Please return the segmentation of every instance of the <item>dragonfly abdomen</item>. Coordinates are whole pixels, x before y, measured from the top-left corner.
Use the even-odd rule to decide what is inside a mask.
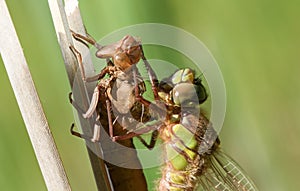
[[[162,178],[159,183],[159,189],[157,190],[163,191],[170,190],[179,191],[183,191],[194,190],[197,182],[197,178],[203,169],[204,159],[198,154],[199,142],[196,138],[195,133],[188,128],[182,124],[178,123],[174,123],[165,127],[160,134],[162,139],[164,139],[164,149],[165,147],[164,157],[166,164],[162,170]]]

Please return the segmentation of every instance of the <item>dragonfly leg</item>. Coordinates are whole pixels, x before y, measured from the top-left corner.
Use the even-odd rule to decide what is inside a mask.
[[[151,102],[143,98],[140,94],[139,87],[137,81],[137,69],[135,65],[131,66],[133,67],[133,75],[135,87],[134,86],[135,97],[138,102],[139,100],[139,102],[147,107],[149,107],[151,103]]]
[[[113,141],[123,140],[130,139],[134,137],[137,137],[140,141],[146,148],[150,150],[153,149],[156,143],[158,135],[158,131],[156,130],[152,132],[151,137],[150,143],[147,143],[140,135],[142,134],[136,134],[138,133],[131,132],[125,135],[118,136],[114,136],[112,137]]]
[[[96,81],[103,78],[106,74],[114,72],[116,69],[113,65],[110,59],[107,59],[107,66],[102,69],[100,73],[94,76],[90,77],[86,77],[84,71],[84,69],[82,61],[82,56],[74,46],[70,46],[70,48],[76,57],[80,66],[82,72],[82,76],[84,81],[89,82]],[[97,106],[99,98],[100,93],[99,90],[99,84],[94,90],[94,91],[90,105],[87,111],[85,112],[73,101],[71,97],[72,93],[70,94],[69,95],[69,99],[71,103],[76,109],[82,113],[84,118],[90,118],[94,112]]]
[[[100,86],[96,86],[95,90],[94,88],[94,93],[93,93],[90,105],[88,109],[85,113],[82,114],[84,118],[90,118],[92,116],[96,109],[99,99],[100,94],[99,87]]]
[[[146,58],[144,54],[143,48],[141,44],[140,46],[141,52],[141,57],[143,61],[147,71],[149,78],[150,78],[151,86],[154,96],[155,100],[160,100],[158,93],[158,79],[154,71],[149,63]]]
[[[69,46],[69,47],[72,52],[75,56],[78,62],[82,77],[83,82],[84,81],[86,80],[85,71],[84,69],[82,57],[80,52],[72,45]]]
[[[93,142],[99,142],[100,140],[100,128],[101,130],[100,126],[101,127],[99,119],[100,116],[98,114],[98,118],[97,116],[94,126],[93,138],[90,140]]]
[[[158,95],[158,83],[157,78],[155,73],[148,62],[144,56],[143,51],[142,52],[142,57],[144,61],[146,64],[145,65],[147,68],[148,73],[151,83],[152,91],[154,95],[154,98],[156,102],[155,104],[151,104],[151,102],[147,100],[140,94],[138,85],[137,80],[137,69],[135,65],[133,65],[133,71],[132,69],[135,87],[134,91],[136,100],[140,102],[142,104],[147,107],[151,107],[150,106],[155,110],[155,114],[158,116],[165,116],[166,114],[166,107],[165,103],[163,103]],[[141,49],[142,51],[142,46]]]
[[[153,149],[156,143],[158,135],[158,130],[154,130],[151,135],[151,139],[149,144],[139,135],[137,135],[137,137],[144,146],[150,150]]]
[[[72,96],[72,92],[70,92],[69,95],[69,101],[75,109],[81,113],[84,113],[84,110],[79,107],[77,103],[73,100]]]
[[[100,49],[104,46],[102,46],[96,42],[97,41],[88,34],[87,35],[87,36],[82,35],[75,32],[71,30],[70,30],[72,34],[73,37],[77,40],[84,43],[85,45],[85,42],[89,42],[87,43],[91,44],[98,49]]]
[[[100,93],[99,90],[99,86],[95,86],[97,87],[94,90],[94,91],[90,105],[87,111],[86,112],[78,106],[78,105],[72,98],[72,92],[69,93],[69,100],[70,102],[77,111],[81,113],[84,118],[90,118],[92,116],[96,109],[98,102]]]
[[[145,125],[144,127],[138,130],[136,130],[133,132],[128,132],[128,133],[124,135],[114,136],[112,137],[113,141],[124,140],[129,139],[134,137],[138,137],[143,134],[147,133],[151,131],[153,131],[156,133],[152,134],[152,136],[150,144],[147,144],[144,140],[144,144],[143,141],[142,142],[143,144],[150,145],[149,147],[153,146],[151,147],[153,148],[155,144],[157,136],[158,136],[158,132],[155,132],[158,128],[157,125]],[[139,139],[141,140],[142,138],[140,137]]]
[[[91,137],[89,137],[80,133],[73,130],[75,126],[75,125],[73,122],[70,129],[71,134],[80,138],[87,139],[91,139]]]
[[[94,142],[98,142],[100,138],[100,126],[96,124],[95,125],[94,130],[93,137],[82,134],[76,131],[74,131],[75,124],[73,122],[70,129],[71,134],[77,137],[87,140]]]
[[[86,82],[91,82],[101,80],[99,79],[105,78],[103,77],[107,74],[111,74],[110,75],[114,73],[117,69],[116,68],[113,64],[111,60],[108,58],[106,59],[107,65],[107,66],[102,69],[99,74],[95,75],[96,76],[88,77],[86,78]]]
[[[82,138],[86,140],[89,140],[93,142],[99,142],[100,140],[100,130],[101,125],[99,119],[100,117],[98,113],[97,116],[95,120],[93,131],[93,136],[91,137],[80,133],[73,130],[74,126],[75,126],[74,123],[72,124],[71,129],[71,134],[78,137]],[[86,118],[90,118],[93,114],[96,109],[97,103],[98,105],[99,91],[98,86],[97,86],[93,95],[92,101],[91,102],[90,107],[86,113],[84,113],[82,109],[74,102],[71,96],[72,96],[72,93],[69,94],[69,98],[71,103],[78,111],[82,112],[83,117]]]
[[[107,98],[106,103],[107,114],[108,120],[109,134],[112,139],[114,135],[113,131],[113,127],[114,129],[113,125],[111,113],[111,104],[109,100]]]
[[[91,82],[96,81],[103,78],[107,73],[111,72],[114,68],[111,60],[109,59],[106,60],[107,64],[107,66],[102,69],[100,73],[94,76],[88,77],[86,77],[84,67],[81,53],[72,45],[68,47],[70,48],[70,49],[75,56],[77,60],[81,71],[82,79],[85,82]]]
[[[156,102],[155,104],[151,104],[152,103],[151,102],[144,98],[140,93],[137,81],[137,69],[135,65],[133,67],[133,75],[135,87],[134,86],[135,99],[145,106],[149,108],[150,106],[151,105],[152,109],[155,109],[156,113],[160,115],[158,116],[164,116],[166,115],[165,104],[161,103],[159,97],[155,98]]]

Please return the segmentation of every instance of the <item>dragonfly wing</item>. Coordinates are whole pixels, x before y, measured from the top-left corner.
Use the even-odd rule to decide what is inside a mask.
[[[258,190],[251,179],[247,176],[243,169],[230,157],[218,148],[214,151],[211,155],[207,156],[207,165],[204,170],[204,171],[200,177],[197,190],[222,191],[256,191]]]

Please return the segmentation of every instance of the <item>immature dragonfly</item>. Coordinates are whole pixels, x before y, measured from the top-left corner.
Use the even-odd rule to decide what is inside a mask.
[[[143,51],[141,43],[135,38],[128,35],[122,38],[119,42],[104,46],[99,45],[91,36],[84,36],[71,31],[74,38],[80,41],[87,42],[91,44],[97,48],[96,56],[99,58],[105,58],[107,62],[107,66],[102,69],[100,73],[92,77],[86,77],[85,74],[81,55],[74,47],[70,47],[77,58],[82,72],[82,79],[87,82],[95,81],[99,80],[93,94],[89,108],[86,112],[83,112],[70,97],[70,101],[74,105],[76,109],[82,112],[84,118],[90,118],[95,111],[99,111],[99,103],[101,103],[100,99],[105,99],[104,101],[107,111],[114,110],[115,117],[122,118],[118,120],[123,128],[128,130],[130,121],[134,121],[138,119],[141,121],[148,117],[146,112],[141,112],[151,103],[142,97],[142,95],[146,90],[144,82],[135,65],[142,58],[150,79],[151,85],[154,90],[154,95],[156,100],[160,99],[156,91],[157,83],[157,77],[145,57]],[[114,133],[113,120],[110,111],[103,115],[108,117],[109,127],[109,136],[115,140],[118,139],[128,139],[138,135],[134,133],[127,134],[123,136],[115,136]],[[71,130],[72,134],[95,142],[100,141],[100,126],[96,121],[95,125],[93,137],[88,137]],[[109,78],[103,78],[108,74]],[[101,113],[97,113],[99,119]]]
[[[83,81],[89,82],[94,81],[98,81],[93,94],[90,105],[87,111],[83,111],[72,99],[70,93],[70,101],[78,111],[82,114],[84,118],[89,118],[95,113],[97,117],[94,123],[94,132],[92,136],[82,134],[73,130],[74,124],[71,128],[71,133],[76,136],[80,137],[93,142],[100,142],[104,159],[108,161],[107,165],[114,188],[114,190],[136,190],[138,191],[147,190],[146,180],[143,174],[141,165],[138,159],[132,139],[133,135],[139,137],[143,143],[143,139],[134,133],[127,133],[131,126],[134,129],[133,121],[142,122],[148,118],[147,106],[149,102],[143,99],[142,95],[145,91],[145,85],[135,65],[138,61],[142,58],[150,76],[152,86],[157,85],[155,73],[152,70],[143,53],[141,43],[131,36],[126,36],[116,43],[104,46],[99,45],[91,36],[86,37],[76,33],[72,32],[74,38],[80,41],[87,42],[93,45],[97,48],[96,56],[100,58],[105,58],[107,62],[107,66],[103,68],[98,75],[91,77],[86,77],[84,70],[82,56],[73,46],[69,47],[77,58],[81,71]],[[111,141],[104,141],[101,136],[101,125],[107,131],[111,139],[121,138],[117,144]],[[125,168],[121,165],[127,165],[135,169]],[[117,145],[126,146],[121,147]],[[127,147],[133,149],[126,149]]]
[[[180,191],[205,190],[210,191],[214,190],[219,191],[253,191],[257,190],[254,184],[237,163],[227,155],[220,149],[220,141],[211,123],[200,111],[199,104],[203,103],[207,97],[205,89],[200,80],[196,78],[192,70],[187,68],[179,70],[159,83],[158,89],[158,93],[167,106],[180,107],[182,111],[175,113],[171,110],[167,111],[167,116],[161,123],[159,129],[159,137],[163,140],[165,165],[162,169],[162,177],[159,182],[158,190],[161,191],[173,190]]]

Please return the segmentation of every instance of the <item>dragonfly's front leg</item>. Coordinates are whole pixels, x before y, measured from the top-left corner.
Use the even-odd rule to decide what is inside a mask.
[[[70,30],[72,34],[73,37],[77,40],[84,43],[87,42],[90,44],[91,44],[98,49],[100,49],[104,46],[102,46],[96,42],[97,41],[88,34],[86,35],[88,36],[84,36],[75,32],[71,30]]]
[[[141,57],[143,61],[145,66],[151,83],[151,87],[154,95],[154,99],[157,101],[161,99],[160,98],[158,94],[158,80],[156,75],[154,71],[149,63],[146,58],[144,54],[143,48],[141,44],[140,47],[141,53]]]
[[[96,81],[103,78],[104,76],[112,70],[113,70],[112,67],[113,69],[112,63],[110,59],[106,59],[107,63],[107,65],[106,67],[102,69],[100,73],[94,76],[88,77],[86,77],[84,67],[81,53],[73,46],[69,46],[70,49],[75,56],[77,60],[81,71],[82,79],[85,82],[91,82]]]
[[[149,107],[151,103],[151,102],[143,98],[141,94],[140,93],[139,89],[139,85],[137,81],[137,69],[135,65],[131,66],[133,67],[132,74],[133,72],[134,86],[134,91],[136,100],[139,101],[139,102],[147,107]]]

